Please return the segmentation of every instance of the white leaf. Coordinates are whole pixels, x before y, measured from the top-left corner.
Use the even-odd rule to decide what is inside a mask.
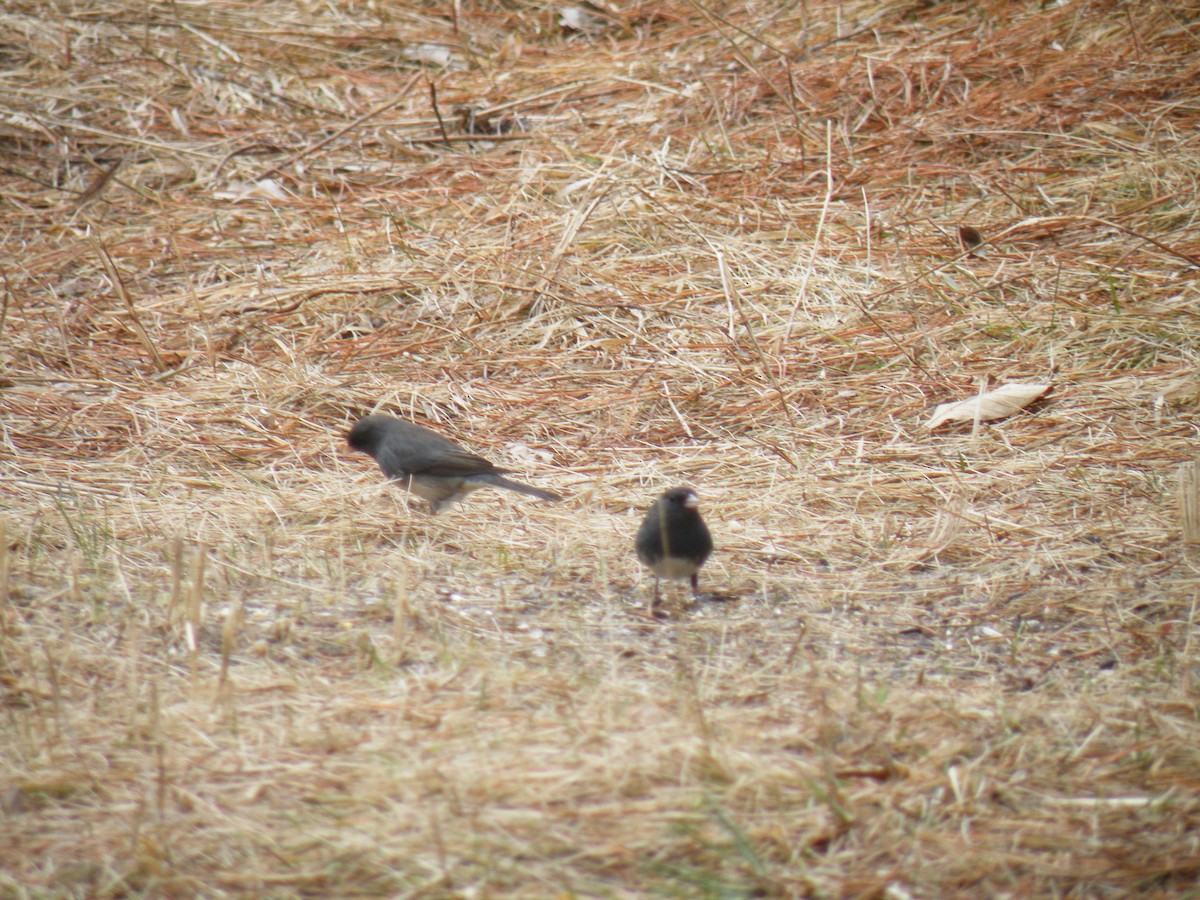
[[[928,424],[931,430],[949,422],[961,422],[986,421],[1005,417],[1024,408],[1045,394],[1052,386],[1048,384],[1033,384],[1007,383],[989,392],[964,400],[945,403],[938,406]]]
[[[407,58],[428,65],[442,67],[448,66],[453,58],[451,49],[448,45],[433,43],[418,43],[409,45],[403,50],[403,55]]]
[[[595,34],[603,29],[603,23],[596,17],[590,14],[582,8],[577,6],[560,7],[559,26],[566,30],[578,32],[582,34]]]

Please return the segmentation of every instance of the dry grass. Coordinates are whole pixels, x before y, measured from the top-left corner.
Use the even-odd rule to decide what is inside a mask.
[[[589,34],[563,33],[557,7],[528,3],[409,7],[378,3],[184,2],[147,5],[11,1],[0,14],[3,276],[0,324],[0,689],[0,896],[1105,896],[1193,892],[1200,864],[1196,550],[1182,542],[1174,473],[1196,453],[1200,12],[1197,1],[676,3],[608,7]],[[427,423],[571,499],[556,506],[486,492],[437,519],[412,509],[343,443],[348,423],[377,406]],[[699,487],[719,547],[701,584],[726,596],[655,621],[630,546],[639,513],[659,490],[683,481]],[[1003,381],[1052,381],[1050,396],[1006,421],[928,432],[931,407]],[[979,229],[983,253],[962,252],[959,226]]]

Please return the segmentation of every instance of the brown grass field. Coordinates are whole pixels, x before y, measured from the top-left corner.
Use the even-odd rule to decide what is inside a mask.
[[[11,0],[0,7],[0,897],[874,897],[878,898],[1200,896],[1200,567],[1182,517],[1198,500],[1180,475],[1200,447],[1200,1],[670,0],[644,4],[230,0],[136,3]],[[424,423],[567,499],[558,505],[488,490],[434,518],[344,444],[349,424],[376,408]],[[641,513],[661,490],[696,486],[717,544],[695,604],[675,585],[660,616],[631,546]],[[1007,416],[928,427],[935,407],[1011,383],[1050,385],[1046,395]],[[984,240],[967,253],[960,227]]]

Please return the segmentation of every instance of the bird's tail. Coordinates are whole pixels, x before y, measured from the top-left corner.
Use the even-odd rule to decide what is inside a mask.
[[[537,488],[494,474],[489,474],[486,479],[480,479],[495,487],[503,488],[535,497],[544,500],[554,502],[562,500],[561,496],[549,491]]]

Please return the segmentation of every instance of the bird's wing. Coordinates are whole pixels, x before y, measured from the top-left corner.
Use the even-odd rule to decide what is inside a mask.
[[[413,473],[444,477],[464,477],[477,474],[490,473],[497,474],[509,471],[505,469],[499,469],[487,460],[458,447],[454,447],[447,449],[443,449],[422,459],[419,468],[415,461],[410,463],[413,467]]]
[[[413,475],[426,475],[442,477],[463,477],[484,473],[499,473],[507,470],[498,469],[485,459],[468,452],[448,441],[431,441],[427,439],[419,442],[401,441],[392,440],[377,449],[376,457],[381,470],[390,478],[401,479]]]

